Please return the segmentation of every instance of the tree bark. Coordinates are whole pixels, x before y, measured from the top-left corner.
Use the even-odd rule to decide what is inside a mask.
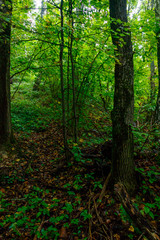
[[[62,117],[63,131],[64,147],[66,159],[68,159],[68,150],[67,137],[66,120],[66,115],[65,98],[65,92],[64,83],[63,66],[63,59],[64,43],[64,29],[63,31],[64,24],[63,7],[63,0],[61,0],[60,8],[61,24],[61,28],[60,49],[60,70],[61,86],[62,103]]]
[[[150,71],[151,69],[150,76],[150,102],[152,103],[154,101],[155,97],[155,83],[154,79],[155,71],[155,67],[154,60],[153,60],[150,65]]]
[[[0,146],[5,145],[10,142],[12,137],[11,122],[10,97],[10,45],[11,27],[11,23],[12,5],[11,0],[10,1],[0,0]]]
[[[132,129],[134,109],[134,101],[133,78],[134,71],[133,68],[133,54],[132,49],[131,36],[127,21],[126,0],[110,0],[111,33],[113,43],[115,46],[115,54],[116,58],[115,67],[115,82],[114,103],[114,107],[112,113],[112,136],[113,140],[112,155],[112,178],[115,183],[122,182],[126,188],[129,193],[133,193],[135,191],[136,185],[135,167],[134,165],[133,154],[134,150]]]
[[[73,44],[73,38],[74,40],[73,35],[73,11],[72,13],[73,5],[72,0],[69,0],[69,15],[71,23],[71,30],[70,28],[71,34],[70,51],[71,68],[72,76],[72,86],[73,102],[73,126],[74,138],[74,142],[77,143],[77,120],[76,105],[76,101],[75,84],[75,69],[73,55],[73,50],[72,52]]]

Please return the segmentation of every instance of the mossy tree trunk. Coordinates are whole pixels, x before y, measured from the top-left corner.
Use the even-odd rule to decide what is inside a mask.
[[[136,185],[135,169],[133,155],[134,151],[134,147],[132,129],[134,109],[134,101],[133,78],[134,71],[133,68],[133,54],[132,49],[131,36],[129,28],[127,21],[126,0],[110,0],[111,33],[113,43],[115,46],[115,55],[116,59],[115,66],[115,82],[114,103],[114,107],[112,113],[112,128],[113,126],[112,135],[113,139],[112,160],[112,178],[115,184],[119,182],[123,183],[126,188],[128,192],[132,193],[135,191]]]
[[[12,7],[11,0],[9,1],[4,0],[0,0],[0,146],[5,145],[10,142],[12,136],[11,125],[11,120],[10,101],[10,45],[11,25],[11,19]]]

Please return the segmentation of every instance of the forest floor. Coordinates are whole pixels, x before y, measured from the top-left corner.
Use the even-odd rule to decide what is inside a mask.
[[[15,240],[60,239],[68,239],[76,240],[81,239],[85,240],[114,239],[118,240],[133,239],[145,239],[144,235],[133,223],[123,208],[120,202],[117,198],[111,186],[107,185],[106,192],[101,201],[98,201],[101,193],[104,182],[108,175],[110,170],[98,164],[98,159],[83,158],[76,145],[73,147],[74,151],[69,162],[65,162],[63,150],[62,132],[58,124],[52,122],[49,127],[41,132],[34,132],[28,136],[21,133],[15,134],[16,142],[11,146],[9,151],[1,152],[0,169],[0,239],[4,240],[11,239]],[[131,199],[135,205],[157,230],[160,233],[160,168],[155,160],[157,152],[144,151],[135,156],[136,166],[143,175],[143,179],[135,197]],[[85,149],[81,149],[83,153],[96,155],[101,155],[101,145],[93,145]]]

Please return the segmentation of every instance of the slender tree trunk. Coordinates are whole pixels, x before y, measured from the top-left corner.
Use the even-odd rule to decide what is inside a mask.
[[[67,160],[68,158],[68,151],[67,136],[66,121],[66,117],[65,100],[65,92],[64,83],[63,66],[63,59],[64,43],[64,32],[63,28],[64,24],[63,7],[63,0],[61,0],[60,8],[61,24],[61,29],[60,50],[60,70],[61,86],[62,103],[62,118],[63,130],[64,146],[65,153],[66,157]]]
[[[10,98],[10,45],[11,27],[11,23],[12,5],[11,1],[0,0],[0,33],[1,31],[0,38],[0,146],[5,145],[10,142],[12,137],[11,122]]]
[[[114,107],[112,113],[112,135],[113,139],[112,160],[112,178],[115,183],[122,182],[126,188],[128,192],[132,193],[135,191],[136,185],[135,167],[134,165],[133,154],[134,150],[132,129],[134,108],[133,72],[133,54],[132,49],[131,36],[130,31],[127,25],[127,21],[126,0],[110,0],[110,16],[112,21],[111,26],[112,41],[116,48],[115,53],[116,57],[115,70],[115,84],[114,103]]]
[[[150,102],[152,103],[155,99],[155,82],[154,78],[155,72],[155,64],[153,59],[150,65]],[[149,10],[153,10],[154,6],[154,0],[151,0],[150,5],[150,6]],[[152,56],[152,51],[151,52],[151,58]],[[152,48],[150,49],[151,51],[152,49]]]
[[[68,36],[68,52],[67,67],[67,121],[69,119],[70,115],[70,105],[69,107],[70,103],[69,105],[70,101],[70,54],[69,53],[70,49],[69,51],[70,45],[70,36]]]
[[[41,3],[41,16],[42,20],[45,12],[44,4],[44,0],[42,0]]]
[[[150,102],[152,103],[154,101],[155,97],[155,83],[154,79],[155,71],[155,67],[154,60],[153,60],[150,65],[151,72],[150,73]]]
[[[33,91],[39,91],[40,90],[40,86],[42,78],[42,70],[40,70],[37,77],[36,77],[33,87]],[[45,13],[44,4],[44,0],[42,0],[41,3],[41,14],[40,12],[41,16],[41,19],[43,19]],[[40,47],[40,50],[42,48],[43,44],[43,42]]]
[[[159,79],[158,91],[156,107],[155,114],[155,122],[159,122],[160,120],[160,0],[156,0],[155,4],[155,8],[156,24],[156,28],[157,44],[157,53],[158,69],[158,81]]]
[[[75,68],[74,64],[72,48],[73,46],[73,16],[72,7],[73,9],[72,4],[72,0],[69,0],[69,13],[71,21],[71,35],[70,52],[71,65],[72,77],[72,85],[73,101],[73,117],[74,123],[73,125],[74,129],[73,133],[74,131],[74,140],[77,144],[77,122],[76,105],[76,101],[75,84]]]

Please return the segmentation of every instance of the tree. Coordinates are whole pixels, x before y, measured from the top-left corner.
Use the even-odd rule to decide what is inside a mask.
[[[62,102],[62,116],[63,130],[64,146],[65,153],[66,157],[67,160],[68,158],[68,149],[67,136],[66,121],[66,117],[65,100],[65,95],[64,90],[65,92],[64,85],[64,70],[63,61],[64,43],[64,31],[63,26],[64,28],[64,23],[63,6],[63,0],[61,0],[60,8],[61,24],[61,31],[60,48],[60,70],[61,86]]]
[[[77,122],[76,105],[76,100],[75,83],[75,70],[73,54],[73,42],[74,38],[73,34],[74,30],[73,19],[73,4],[72,0],[69,0],[69,16],[70,20],[69,18],[70,24],[70,34],[69,38],[70,36],[69,52],[71,64],[72,80],[72,85],[73,101],[73,123],[74,128],[73,130],[74,136],[74,140],[77,144]]]
[[[10,46],[11,26],[11,21],[12,5],[11,0],[5,1],[7,0],[0,0],[0,146],[4,145],[10,142],[11,140],[12,135],[11,126],[11,120],[10,101]]]
[[[159,85],[158,92],[157,101],[155,113],[155,121],[160,121],[160,0],[156,0],[155,7],[156,24],[156,29],[157,45],[157,52],[158,68],[158,73]]]
[[[112,156],[112,177],[115,183],[122,182],[126,188],[130,193],[134,193],[136,186],[136,180],[134,164],[133,155],[134,150],[132,129],[134,108],[134,101],[133,78],[133,54],[132,49],[131,36],[127,21],[126,0],[110,0],[111,31],[112,39],[115,49],[116,62],[115,63],[115,82],[114,103],[114,107],[112,113],[112,135],[113,139]]]

